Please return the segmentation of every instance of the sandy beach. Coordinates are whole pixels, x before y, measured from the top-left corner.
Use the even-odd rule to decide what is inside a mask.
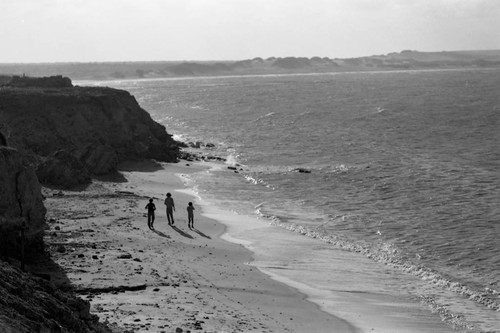
[[[91,302],[91,310],[118,332],[187,332],[191,331],[216,332],[356,332],[355,328],[345,321],[323,311],[295,289],[276,281],[249,264],[253,260],[252,253],[242,246],[219,238],[226,233],[224,225],[204,215],[201,207],[196,206],[194,229],[190,230],[187,224],[187,203],[196,199],[186,188],[179,175],[202,171],[205,166],[201,164],[163,164],[163,168],[151,163],[122,165],[124,179],[97,180],[83,191],[64,191],[44,189],[50,229],[47,233],[46,242],[51,249],[53,260],[64,270],[57,275],[52,272],[52,280],[60,285],[73,286],[81,297]],[[172,193],[176,206],[174,226],[168,226],[163,200],[167,191]],[[151,196],[157,208],[153,231],[148,229],[145,206]]]

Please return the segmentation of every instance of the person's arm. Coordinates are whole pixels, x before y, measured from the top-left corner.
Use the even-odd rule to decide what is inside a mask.
[[[173,211],[175,211],[175,204],[173,199],[172,198],[172,203]]]

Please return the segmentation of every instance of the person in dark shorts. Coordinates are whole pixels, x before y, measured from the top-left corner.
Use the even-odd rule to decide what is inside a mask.
[[[169,226],[174,224],[173,211],[175,211],[175,206],[174,201],[170,193],[167,193],[166,196],[164,203],[166,206],[166,213]]]
[[[188,225],[189,229],[195,228],[194,227],[194,211],[195,209],[191,201],[190,203],[189,201],[187,209],[188,215]]]
[[[148,200],[150,201],[149,202],[146,206],[145,209],[148,209],[148,225],[149,229],[153,230],[154,228],[153,226],[155,218],[155,212],[156,208],[152,198]]]

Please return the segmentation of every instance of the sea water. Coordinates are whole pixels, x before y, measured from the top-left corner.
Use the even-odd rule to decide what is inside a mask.
[[[473,332],[500,332],[500,93],[500,70],[472,70],[418,71],[186,78],[118,81],[99,83],[131,91],[143,108],[179,140],[212,143],[215,147],[201,149],[205,154],[226,157],[228,165],[236,166],[237,170],[229,170],[226,165],[215,166],[211,171],[192,175],[189,181],[200,197],[215,207],[243,216],[252,216],[315,242],[301,247],[300,255],[312,262],[319,258],[316,266],[304,268],[304,272],[314,270],[316,275],[293,281],[278,269],[268,272],[306,290],[310,286],[310,295],[331,292],[336,280],[326,277],[333,272],[327,268],[322,276],[321,265],[328,266],[329,251],[345,250],[369,260],[357,274],[368,276],[378,270],[385,271],[367,280],[363,288],[373,291],[378,288],[380,279],[394,273],[375,293],[400,297],[422,302],[458,330]],[[281,244],[292,251],[296,244]],[[290,242],[303,242],[291,237]]]

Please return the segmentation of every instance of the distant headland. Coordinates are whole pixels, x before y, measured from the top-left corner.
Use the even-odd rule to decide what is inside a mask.
[[[74,80],[104,80],[150,78],[243,75],[286,74],[301,73],[318,73],[364,71],[399,70],[437,69],[460,68],[483,68],[500,67],[500,50],[423,52],[412,50],[405,50],[384,55],[375,55],[355,58],[303,57],[274,57],[264,58],[256,57],[252,59],[233,61],[164,61],[142,62],[94,62],[12,64],[0,64],[0,83],[9,81],[13,75],[43,76],[60,75],[66,76]]]

